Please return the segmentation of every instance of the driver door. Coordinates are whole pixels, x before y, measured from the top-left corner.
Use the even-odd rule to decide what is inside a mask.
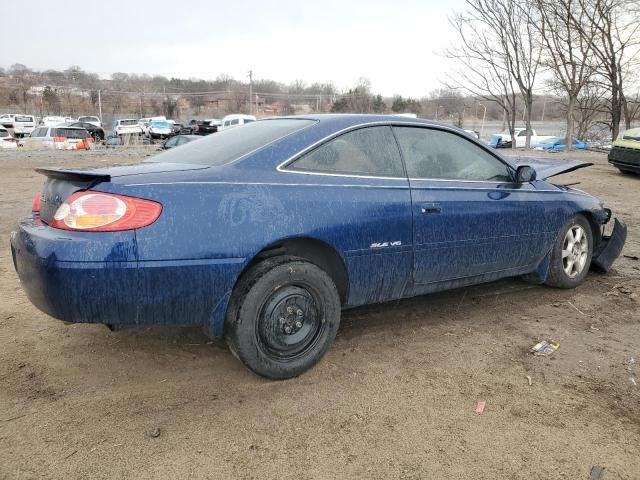
[[[393,127],[403,154],[409,179],[412,199],[413,231],[413,279],[418,285],[501,272],[506,276],[511,272],[518,273],[526,267],[540,262],[546,253],[551,238],[546,230],[544,218],[545,213],[542,194],[529,183],[519,185],[513,181],[513,170],[505,162],[477,143],[456,132],[425,127]]]

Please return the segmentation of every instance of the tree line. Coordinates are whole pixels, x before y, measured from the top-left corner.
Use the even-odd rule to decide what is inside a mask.
[[[466,0],[465,10],[452,16],[449,21],[457,34],[457,42],[443,53],[459,66],[446,83],[449,87],[484,99],[499,106],[503,112],[512,135],[515,127],[519,101],[527,108],[524,119],[528,132],[527,147],[530,143],[532,106],[536,91],[545,90],[561,98],[566,127],[566,138],[572,138],[577,130],[584,131],[604,118],[613,140],[618,137],[622,122],[627,130],[640,113],[637,81],[640,58],[640,3],[635,0],[531,0],[524,2],[513,0]]]

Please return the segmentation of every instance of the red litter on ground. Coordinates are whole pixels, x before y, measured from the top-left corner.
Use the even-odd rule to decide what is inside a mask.
[[[480,400],[476,402],[475,409],[475,413],[479,414],[483,414],[484,411],[486,406],[486,401],[482,400]]]

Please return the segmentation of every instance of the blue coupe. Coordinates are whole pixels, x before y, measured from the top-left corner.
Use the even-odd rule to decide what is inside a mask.
[[[588,163],[553,159],[506,159],[457,128],[436,122],[392,116],[342,115],[272,118],[227,130],[155,156],[140,165],[90,169],[38,169],[47,179],[30,213],[11,235],[12,258],[24,289],[34,305],[51,316],[70,322],[102,323],[112,327],[163,325],[204,326],[214,338],[225,338],[232,352],[251,370],[270,379],[297,376],[315,364],[329,348],[338,329],[343,308],[398,299],[515,276],[556,287],[571,288],[583,282],[591,265],[607,271],[620,253],[626,238],[626,225],[617,221],[604,233],[612,213],[599,200],[579,190],[546,181],[550,176],[584,167]]]
[[[551,137],[531,146],[532,149],[537,150],[548,150],[553,151],[564,150],[566,147],[566,137]],[[575,150],[586,149],[590,145],[586,142],[573,137],[572,140],[572,144],[571,148]]]

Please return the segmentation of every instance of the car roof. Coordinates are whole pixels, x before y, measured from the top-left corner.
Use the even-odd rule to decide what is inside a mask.
[[[450,124],[427,119],[407,117],[392,115],[362,114],[314,114],[310,115],[299,115],[280,117],[270,117],[259,120],[288,119],[305,119],[318,121],[328,126],[333,124],[344,128],[354,126],[381,123],[408,124],[413,125],[436,126],[464,131]]]

